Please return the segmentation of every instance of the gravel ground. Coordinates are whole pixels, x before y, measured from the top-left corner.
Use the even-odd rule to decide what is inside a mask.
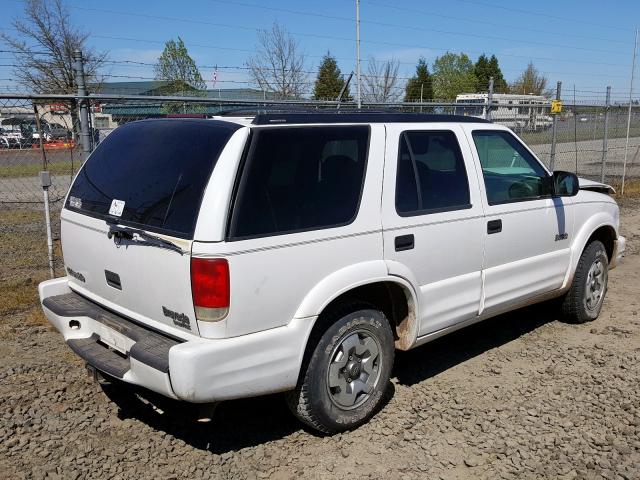
[[[287,411],[279,395],[221,404],[210,424],[194,423],[191,405],[162,402],[155,407],[140,400],[132,390],[87,382],[82,364],[44,323],[36,305],[5,315],[0,322],[0,478],[168,478],[424,478],[463,479],[527,478],[640,479],[640,207],[638,200],[623,207],[622,229],[630,245],[624,263],[610,274],[610,288],[601,318],[587,325],[567,325],[556,320],[555,312],[547,306],[530,307],[485,322],[398,356],[386,406],[370,423],[352,432],[326,438],[304,430]]]

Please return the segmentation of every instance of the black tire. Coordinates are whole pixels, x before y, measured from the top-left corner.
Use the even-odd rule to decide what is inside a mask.
[[[394,336],[390,325],[384,314],[371,305],[354,304],[331,313],[320,320],[326,327],[318,331],[310,341],[296,390],[286,393],[287,403],[291,411],[304,423],[321,432],[331,434],[355,428],[370,419],[381,406],[389,381],[394,359]],[[352,387],[343,390],[336,382]],[[371,390],[354,394],[362,387]],[[353,396],[354,405],[347,405]],[[352,353],[353,361],[348,356],[347,351]],[[373,358],[377,349],[378,359]],[[342,369],[341,361],[347,362]]]
[[[572,323],[583,323],[595,320],[599,316],[607,289],[609,264],[606,249],[600,241],[592,241],[584,250],[579,260],[571,287],[563,299],[561,307],[564,319]],[[594,279],[594,273],[602,269],[602,276]],[[597,301],[594,300],[594,294],[599,292]]]

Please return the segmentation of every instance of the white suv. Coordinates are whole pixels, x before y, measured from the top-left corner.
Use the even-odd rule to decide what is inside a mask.
[[[388,385],[396,349],[407,350],[468,325],[527,304],[558,297],[565,317],[579,323],[597,318],[606,292],[608,271],[620,260],[626,241],[618,234],[619,210],[606,185],[583,181],[567,171],[551,173],[508,128],[468,117],[369,113],[272,113],[243,118],[145,120],[121,126],[97,147],[75,178],[61,214],[62,244],[67,276],[39,284],[43,310],[73,350],[97,371],[185,402],[206,403],[283,391],[294,414],[313,428],[331,433],[356,427],[374,414]]]

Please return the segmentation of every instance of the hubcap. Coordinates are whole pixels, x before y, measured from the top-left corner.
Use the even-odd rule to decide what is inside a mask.
[[[327,385],[332,402],[343,409],[354,409],[366,401],[378,383],[381,363],[381,348],[377,339],[364,330],[359,330],[349,334],[339,342],[332,353],[327,376]]]
[[[601,260],[597,259],[591,266],[588,272],[587,276],[584,300],[587,308],[591,311],[596,310],[603,298],[606,286],[608,273],[606,268]]]

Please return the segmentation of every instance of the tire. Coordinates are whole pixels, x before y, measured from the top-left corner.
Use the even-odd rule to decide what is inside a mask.
[[[583,323],[595,320],[599,316],[607,290],[609,262],[605,247],[600,241],[592,241],[584,250],[579,260],[572,284],[562,302],[562,313],[566,321],[574,323]]]
[[[331,434],[355,428],[370,419],[378,410],[384,399],[384,394],[388,386],[395,353],[393,332],[384,314],[370,305],[354,304],[326,316],[322,321],[327,326],[311,338],[296,390],[286,393],[287,403],[291,411],[304,423],[320,432]]]

